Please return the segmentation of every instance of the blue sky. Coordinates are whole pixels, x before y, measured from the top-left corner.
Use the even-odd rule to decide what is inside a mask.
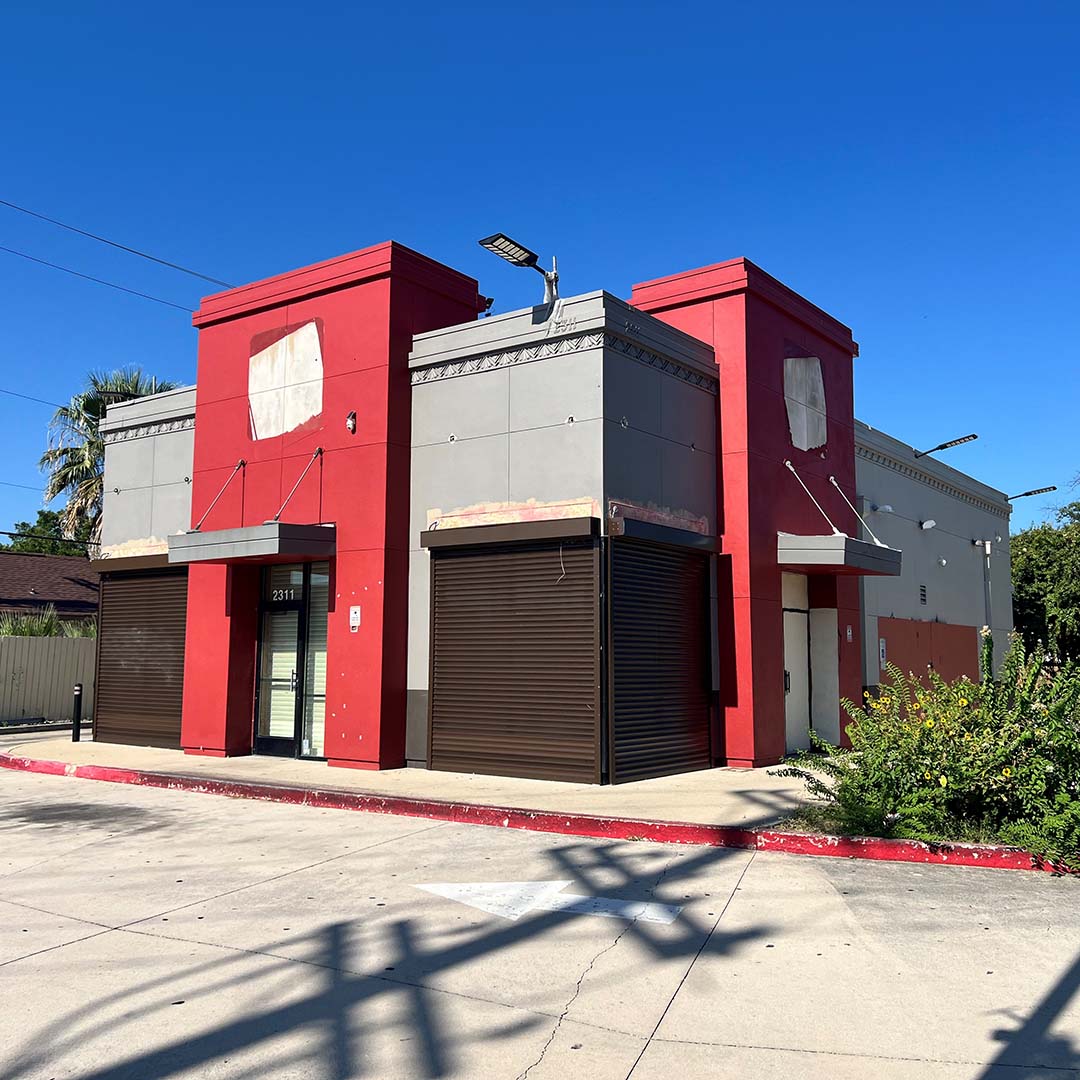
[[[625,297],[636,282],[742,254],[853,327],[863,355],[856,362],[856,415],[916,445],[978,430],[980,441],[942,454],[942,459],[1009,493],[1054,483],[1064,488],[1077,473],[1080,113],[1080,9],[1074,3],[901,5],[712,3],[345,5],[328,14],[322,5],[95,5],[7,8],[0,66],[4,137],[0,150],[0,196],[237,284],[394,238],[475,276],[503,312],[535,302],[540,279],[505,266],[476,246],[476,238],[501,229],[559,260],[564,295],[603,287]],[[163,377],[193,382],[197,340],[187,315],[0,254],[5,329],[0,388],[58,401],[71,396],[87,370],[137,364]],[[212,287],[0,208],[0,244],[191,307]],[[1,480],[36,488],[49,408],[0,394]],[[33,515],[41,500],[34,490],[0,485],[0,528]],[[1062,493],[1017,502],[1013,530],[1045,516]]]

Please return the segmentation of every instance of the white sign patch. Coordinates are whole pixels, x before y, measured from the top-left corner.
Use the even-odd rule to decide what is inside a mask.
[[[293,430],[322,411],[323,382],[323,365],[317,324],[312,320],[250,357],[249,365],[248,396],[251,438],[255,440],[272,438]]]
[[[827,415],[825,393],[820,359],[814,356],[784,358],[784,393],[791,440],[794,447],[801,450],[808,451],[825,445],[827,438]]]
[[[666,924],[673,922],[683,909],[679,906],[587,896],[561,892],[572,881],[529,881],[511,882],[421,884],[415,887],[513,921],[534,910],[554,911]]]

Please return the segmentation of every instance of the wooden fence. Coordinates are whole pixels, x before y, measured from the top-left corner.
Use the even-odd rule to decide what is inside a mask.
[[[0,637],[0,722],[47,720],[71,720],[74,683],[83,683],[83,717],[88,720],[93,714],[95,659],[97,642],[95,638]]]

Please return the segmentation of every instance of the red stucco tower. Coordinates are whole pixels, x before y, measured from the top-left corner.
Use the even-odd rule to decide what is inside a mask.
[[[191,554],[181,743],[189,753],[222,755],[250,753],[262,566],[304,557],[302,531],[287,544],[258,537],[258,529],[275,520],[296,527],[327,526],[329,593],[325,658],[325,757],[333,764],[365,768],[395,767],[404,762],[410,424],[408,356],[414,334],[475,319],[480,307],[476,281],[397,244],[387,243],[206,298],[194,318],[199,344],[191,522],[207,543]],[[285,378],[273,365],[279,361],[308,365],[306,378]],[[276,353],[274,345],[297,336],[297,348]]]
[[[855,503],[852,359],[858,353],[851,330],[743,258],[635,285],[630,299],[634,305],[713,346],[720,377],[719,492],[721,550],[718,602],[724,757],[732,767],[774,764],[785,752],[785,694],[782,571],[814,569],[807,576],[810,608],[836,609],[839,697],[859,698],[861,690],[858,579],[846,568],[781,566],[777,552],[777,533],[808,535],[830,533],[829,527],[784,462],[790,461],[837,528],[853,537],[858,535],[856,519],[829,479],[832,475],[848,498]],[[792,442],[785,400],[785,359],[793,357],[819,358],[827,417],[825,444],[800,451]]]

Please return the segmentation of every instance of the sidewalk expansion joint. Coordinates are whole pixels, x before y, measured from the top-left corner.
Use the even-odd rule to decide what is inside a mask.
[[[737,893],[757,854],[753,852],[743,867],[715,921],[691,961],[663,1010],[653,1029],[627,1074],[626,1080],[630,1079],[651,1043],[655,1040],[658,1032],[674,1002],[702,953],[714,936],[719,925]]]

